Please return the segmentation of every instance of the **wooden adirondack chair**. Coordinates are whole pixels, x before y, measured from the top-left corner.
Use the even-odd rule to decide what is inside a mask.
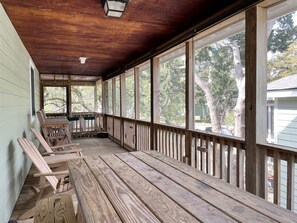
[[[38,190],[36,190],[39,194],[38,193],[37,202],[41,199],[45,189],[50,186],[53,189],[54,193],[74,193],[70,191],[71,187],[68,178],[62,177],[58,178],[57,176],[68,176],[68,170],[65,171],[53,172],[42,155],[39,152],[33,143],[29,140],[25,138],[18,138],[17,140],[22,149],[31,160],[38,170],[40,172],[33,175],[35,177],[40,177],[40,182]],[[19,218],[20,220],[29,218],[34,216],[35,208],[28,211]]]
[[[62,167],[63,169],[63,164],[64,164],[69,160],[80,158],[82,157],[81,150],[82,149],[78,149],[75,147],[79,144],[72,143],[74,144],[67,144],[59,146],[51,147],[50,147],[39,132],[32,128],[30,129],[39,141],[46,151],[47,152],[45,152],[41,154],[48,165],[49,165],[53,168],[54,167]],[[60,151],[56,150],[58,149],[63,149]],[[66,148],[70,150],[65,150]]]
[[[42,131],[45,138],[45,139],[50,146],[62,145],[64,144],[71,143],[71,136],[68,128],[69,126],[69,121],[65,118],[54,118],[50,119],[46,117],[44,111],[40,110],[36,112],[36,113],[39,120]]]
[[[77,149],[78,143],[74,143],[61,145],[57,146],[50,146],[43,137],[40,132],[33,128],[30,129],[43,147],[45,150],[47,152],[42,154],[45,155],[49,155],[60,154],[75,153],[79,156],[81,156],[81,149]]]

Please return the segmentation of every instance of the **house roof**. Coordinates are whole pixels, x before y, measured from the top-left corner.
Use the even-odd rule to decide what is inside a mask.
[[[296,89],[297,89],[297,72],[296,74],[290,75],[274,81],[269,83],[268,83],[267,87],[267,91],[281,90]]]
[[[1,3],[4,7],[17,32],[32,58],[38,70],[43,76],[57,74],[64,75],[76,75],[85,76],[90,75],[106,77],[123,71],[132,67],[133,63],[144,62],[145,58],[149,58],[157,52],[167,49],[191,37],[201,30],[262,0],[226,0],[222,1],[214,0],[171,1],[165,0],[130,0],[121,19],[106,17],[100,0],[50,0],[44,1],[28,0],[24,1],[16,0],[2,0]],[[86,64],[80,64],[79,57],[88,57]]]

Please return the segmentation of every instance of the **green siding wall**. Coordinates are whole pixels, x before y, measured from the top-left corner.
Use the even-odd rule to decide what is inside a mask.
[[[31,117],[30,98],[30,64],[32,64],[30,56],[24,46],[1,4],[0,5],[0,197],[0,222],[7,223],[20,192],[31,164],[30,160],[27,159],[16,141],[17,137],[24,136],[33,139],[32,134],[30,132],[30,126],[38,127],[38,122],[37,118]],[[36,110],[39,110],[39,74],[35,67],[35,98]]]

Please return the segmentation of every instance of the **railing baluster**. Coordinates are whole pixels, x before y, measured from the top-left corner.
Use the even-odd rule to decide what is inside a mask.
[[[294,189],[295,179],[295,156],[291,155],[288,159],[287,170],[287,209],[292,210],[294,210],[294,195],[295,187]]]
[[[227,152],[228,150],[227,157],[227,182],[230,183],[231,183],[231,176],[230,178],[231,172],[231,148],[230,141],[228,141],[227,144]]]
[[[243,155],[242,146],[238,141],[236,145],[237,151],[236,157],[237,156],[236,160],[237,175],[236,180],[237,178],[236,186],[242,189],[243,189],[244,181],[244,174],[243,176],[244,168],[244,159]]]
[[[273,175],[274,181],[274,199],[274,203],[278,205],[280,205],[280,172],[280,155],[278,151],[274,151],[273,153],[274,163],[273,162],[274,170],[274,177]]]
[[[210,174],[210,166],[209,168],[210,162],[209,163],[210,158],[210,150],[209,146],[210,142],[210,138],[208,135],[205,139],[205,162],[206,160],[205,165],[207,175],[208,174]]]
[[[198,137],[195,133],[194,139],[195,139],[194,149],[195,157],[195,168],[199,169],[198,168],[199,166],[198,163],[198,159],[197,155],[198,157],[197,148],[197,143]]]
[[[220,154],[221,152],[220,159],[220,163],[221,167],[219,168],[221,168],[220,173],[221,171],[220,177],[221,179],[226,180],[225,173],[226,172],[225,169],[226,164],[225,161],[225,152],[223,139],[221,137],[220,142]]]
[[[182,152],[183,144],[183,135],[179,132],[180,146],[179,145],[180,155],[180,160],[182,163],[183,159],[182,161],[183,157],[183,150]]]

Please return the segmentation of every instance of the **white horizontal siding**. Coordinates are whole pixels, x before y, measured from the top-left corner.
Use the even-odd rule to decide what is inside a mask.
[[[0,192],[1,196],[0,203],[0,222],[8,222],[12,211],[30,166],[31,162],[25,157],[16,140],[17,137],[24,136],[32,138],[30,131],[31,126],[37,127],[37,120],[31,119],[30,108],[30,80],[29,72],[30,56],[24,46],[0,3],[0,127],[1,125],[0,134]],[[35,68],[35,99],[36,109],[39,109],[39,74]]]
[[[277,144],[288,146],[297,149],[297,97],[291,97],[289,98],[278,98],[277,103],[277,107],[275,113],[276,117],[275,124],[275,128],[276,138]],[[287,196],[287,162],[282,160],[281,165],[281,176],[280,201],[282,206],[286,208]],[[297,165],[295,165],[295,177],[294,179],[295,183],[294,192],[295,190],[294,203],[294,211],[297,212]]]
[[[277,144],[288,146],[292,147],[297,149],[297,98],[280,98],[279,97],[277,106],[276,115],[277,119],[275,123],[275,131],[277,139]]]

